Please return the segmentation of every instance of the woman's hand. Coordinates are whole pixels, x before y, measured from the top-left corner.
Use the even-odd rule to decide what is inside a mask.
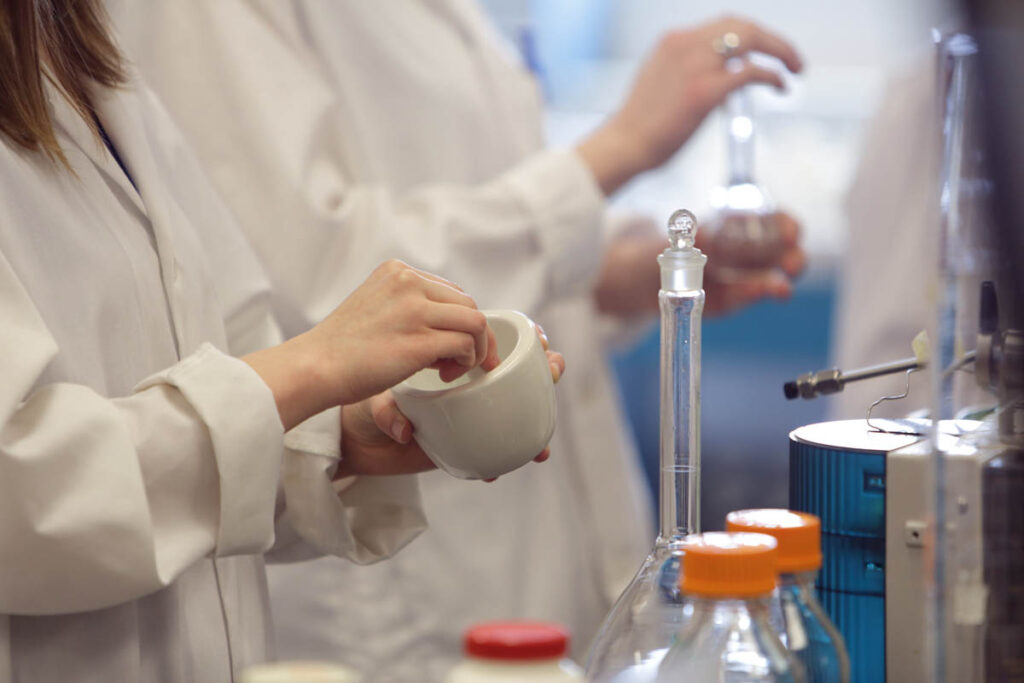
[[[637,174],[661,165],[687,141],[711,110],[720,104],[730,92],[752,83],[769,84],[781,89],[784,83],[777,72],[743,61],[740,69],[726,69],[726,58],[741,57],[750,52],[757,52],[777,57],[792,73],[802,70],[801,59],[789,43],[749,21],[728,17],[695,28],[669,32],[661,40],[635,77],[631,91],[621,108],[600,128],[577,147],[577,151],[593,172],[598,183],[607,196]],[[729,33],[738,38],[738,45],[726,55],[716,51],[715,43]]]
[[[378,267],[365,282],[322,322],[304,335],[319,349],[326,373],[336,382],[334,404],[349,404],[379,393],[426,367],[437,368],[443,381],[452,381],[479,364],[487,369],[498,365],[493,333],[488,327],[485,315],[477,309],[475,301],[454,283],[393,259]]]
[[[411,437],[412,431],[410,422],[398,411],[390,391],[386,392],[351,405],[342,406],[341,419],[342,427],[341,460],[335,476],[339,478],[355,475],[389,475],[408,474],[427,471],[436,467]]]
[[[593,294],[600,312],[618,316],[627,316],[657,311],[660,274],[657,257],[669,245],[663,233],[628,235],[611,243],[605,253],[601,272]],[[791,280],[802,272],[806,259],[800,244],[798,222],[788,214],[780,212],[773,215],[784,246],[772,271],[753,271],[746,276],[723,278],[718,275],[716,252],[712,241],[706,232],[698,230],[696,244],[708,257],[704,275],[706,302],[705,313],[710,316],[721,315],[747,306],[765,298],[787,298],[792,292]]]
[[[799,223],[787,213],[777,212],[772,217],[778,228],[783,247],[773,269],[752,271],[746,275],[738,277],[733,274],[726,279],[718,275],[714,245],[710,238],[698,231],[695,245],[708,255],[704,278],[706,297],[705,313],[710,316],[721,315],[743,308],[766,298],[785,299],[792,294],[792,282],[805,268],[806,256],[800,245],[800,232]]]
[[[626,235],[611,242],[605,250],[600,273],[593,292],[594,299],[599,311],[606,314],[624,317],[658,311],[658,292],[660,288],[660,268],[656,258],[669,246],[666,233],[655,229],[638,235]]]
[[[305,419],[332,406],[355,403],[379,393],[426,367],[437,368],[445,381],[451,381],[478,364],[487,370],[498,365],[494,335],[472,298],[449,281],[393,260],[378,267],[371,276],[319,325],[281,345],[245,356],[245,360],[261,375],[274,394],[286,430]]]
[[[391,475],[415,473],[435,469],[434,465],[414,440],[412,424],[399,410],[393,399],[390,390],[369,399],[342,408],[342,459],[336,474],[337,478],[354,475]],[[545,348],[554,381],[558,382],[565,368],[564,358],[559,353],[548,350],[548,340],[538,325],[538,331]],[[534,460],[542,462],[550,456],[546,447]]]

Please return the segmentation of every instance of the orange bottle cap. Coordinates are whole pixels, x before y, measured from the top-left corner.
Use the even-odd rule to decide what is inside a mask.
[[[822,558],[820,546],[820,519],[812,514],[781,509],[752,509],[732,512],[726,516],[726,530],[768,534],[774,537],[778,543],[777,569],[780,574],[820,570]]]
[[[721,598],[731,597],[740,598],[761,596],[770,594],[776,585],[776,565],[777,543],[772,536],[756,533],[708,532],[686,537],[683,547],[681,590],[685,593],[702,597]]]

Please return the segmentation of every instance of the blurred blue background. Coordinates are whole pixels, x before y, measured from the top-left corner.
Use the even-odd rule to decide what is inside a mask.
[[[864,128],[876,109],[886,81],[931,57],[931,26],[948,23],[946,4],[932,0],[860,0],[855,3],[819,3],[813,0],[679,2],[671,0],[484,0],[494,20],[538,76],[546,97],[549,138],[553,144],[572,144],[598,125],[620,102],[641,59],[665,30],[696,24],[726,13],[745,15],[789,38],[800,50],[808,67],[803,75],[789,80],[786,94],[755,87],[753,95],[757,112],[757,177],[779,206],[801,219],[810,265],[789,302],[766,302],[729,317],[705,320],[703,331],[702,516],[704,529],[721,529],[727,510],[755,506],[784,506],[787,501],[788,431],[800,425],[829,418],[827,400],[787,402],[781,384],[801,373],[829,366],[832,324],[847,235],[844,206],[846,190],[854,174]],[[710,190],[725,178],[725,152],[720,120],[713,114],[678,155],[662,168],[637,179],[613,198],[616,209],[648,215],[660,223],[679,206],[706,215]],[[658,473],[658,334],[656,328],[634,346],[613,356],[624,399],[652,486]]]

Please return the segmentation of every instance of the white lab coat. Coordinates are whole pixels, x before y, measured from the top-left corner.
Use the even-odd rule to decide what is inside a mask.
[[[367,482],[385,494],[368,503],[362,480],[337,497],[325,472],[338,455],[339,429],[336,408],[284,435],[271,392],[247,364],[231,356],[275,343],[281,337],[270,314],[267,282],[244,239],[152,94],[134,87],[94,93],[97,114],[129,169],[135,186],[71,107],[50,89],[58,139],[74,171],[0,140],[0,364],[0,681],[5,683],[69,681],[126,682],[185,681],[223,683],[244,666],[270,657],[271,631],[262,553],[274,542],[275,523],[289,516],[318,546],[366,560],[397,549],[422,527],[414,481]]]
[[[271,586],[282,656],[328,656],[372,674],[374,681],[437,681],[460,655],[460,632],[482,619],[526,617],[557,620],[574,630],[576,654],[580,656],[612,602],[628,582],[651,544],[648,498],[605,357],[591,294],[603,243],[604,201],[588,170],[571,151],[543,149],[541,105],[534,82],[507,55],[474,2],[454,0],[385,2],[202,0],[170,0],[127,4],[115,13],[127,47],[190,138],[272,275],[281,317],[301,327],[327,314],[329,297],[345,294],[381,258],[397,257],[453,279],[474,295],[482,308],[517,307],[541,321],[570,366],[558,387],[559,419],[548,464],[527,466],[493,484],[465,483],[435,472],[422,480],[430,529],[398,559],[357,571],[331,560],[271,569]],[[326,593],[336,597],[332,606],[316,599]]]

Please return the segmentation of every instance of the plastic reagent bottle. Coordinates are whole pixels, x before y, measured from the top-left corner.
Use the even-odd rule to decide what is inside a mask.
[[[802,683],[806,680],[803,665],[784,647],[770,620],[770,603],[776,580],[777,543],[771,536],[751,533],[713,532],[687,537],[684,548],[681,589],[692,602],[693,613],[680,630],[675,643],[659,667],[657,681],[680,683]]]
[[[668,222],[669,246],[658,258],[662,273],[659,300],[661,314],[660,475],[660,529],[655,546],[612,609],[591,646],[585,667],[588,681],[653,681],[661,661],[685,617],[678,580],[681,545],[686,536],[699,530],[700,450],[700,347],[701,315],[704,307],[703,272],[707,257],[693,245],[698,226],[693,214],[683,208],[673,213]]]
[[[569,645],[569,634],[564,628],[556,624],[528,621],[503,621],[479,624],[467,630],[464,637],[465,659],[454,668],[445,679],[446,683],[576,683],[583,681],[582,671],[566,655]]]
[[[850,661],[843,639],[815,596],[814,583],[822,562],[820,545],[821,523],[815,515],[781,509],[754,509],[729,513],[726,519],[727,530],[763,533],[773,536],[778,544],[777,568],[779,575],[778,588],[772,602],[772,619],[785,645],[802,663],[806,669],[808,683],[850,683]]]

